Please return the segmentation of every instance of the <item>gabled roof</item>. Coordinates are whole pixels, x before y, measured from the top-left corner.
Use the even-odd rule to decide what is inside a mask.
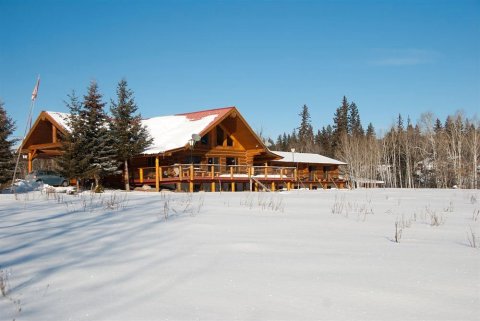
[[[257,139],[260,145],[268,152],[268,150],[262,142],[246,122],[235,107],[231,106],[222,108],[204,110],[195,112],[185,113],[167,116],[154,117],[142,120],[142,124],[146,127],[153,139],[152,145],[144,151],[144,154],[157,154],[180,149],[185,148],[192,138],[192,134],[197,134],[202,136],[230,115],[238,116],[243,120],[250,131]],[[67,130],[69,130],[68,121],[68,114],[66,113],[47,111],[46,113],[57,123]]]
[[[318,154],[310,153],[286,152],[276,151],[270,151],[273,153],[283,158],[275,161],[275,162],[294,163],[300,163],[321,164],[344,165],[346,165],[346,163]]]
[[[202,135],[210,128],[226,116],[232,110],[236,107],[229,107],[227,108],[214,109],[190,113],[180,114],[169,116],[163,116],[150,118],[142,121],[153,139],[153,143],[149,148],[145,150],[144,154],[157,154],[172,150],[183,148],[192,138],[192,134]]]

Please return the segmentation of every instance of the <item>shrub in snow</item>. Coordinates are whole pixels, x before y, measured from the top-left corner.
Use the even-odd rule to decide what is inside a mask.
[[[477,238],[475,231],[474,231],[471,226],[467,232],[467,240],[469,244],[472,248],[478,248],[480,245],[480,241],[478,236]]]

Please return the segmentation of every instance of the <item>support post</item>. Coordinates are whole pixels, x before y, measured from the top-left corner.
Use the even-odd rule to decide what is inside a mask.
[[[30,173],[33,169],[33,162],[32,158],[33,158],[32,156],[32,152],[28,152],[28,173]]]
[[[213,180],[211,183],[211,192],[215,192],[216,191],[215,187],[215,183]]]
[[[287,190],[290,191],[291,189],[291,183],[289,182],[287,182]]]
[[[156,185],[156,192],[158,192],[160,191],[159,187],[160,175],[161,172],[159,166],[159,158],[160,157],[156,156],[155,161],[155,165],[156,173],[155,177]]]
[[[143,172],[143,168],[139,168],[139,175],[140,183],[143,183],[144,181]]]
[[[275,190],[275,182],[272,182],[271,185],[271,191],[274,192]]]
[[[235,192],[235,182],[232,182],[231,185],[231,191],[234,192]]]

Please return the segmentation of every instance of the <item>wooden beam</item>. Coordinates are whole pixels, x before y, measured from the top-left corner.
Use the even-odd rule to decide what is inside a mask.
[[[33,159],[32,159],[33,157],[32,152],[29,152],[28,155],[28,173],[30,173],[31,172],[33,167],[32,164]]]
[[[57,143],[57,129],[56,127],[52,125],[52,141],[53,143]]]
[[[45,149],[48,149],[61,148],[62,144],[60,142],[56,142],[54,143],[36,144],[28,146],[28,149],[32,149],[30,150],[37,149],[41,150]]]
[[[158,192],[160,191],[159,186],[160,180],[160,176],[161,172],[159,166],[159,158],[157,155],[155,158],[155,165],[156,173],[155,177],[156,183],[156,192]]]

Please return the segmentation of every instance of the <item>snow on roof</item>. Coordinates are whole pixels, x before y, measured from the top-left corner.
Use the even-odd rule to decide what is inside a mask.
[[[228,107],[226,108],[212,109],[189,113],[167,116],[154,117],[148,119],[142,120],[142,124],[146,127],[150,135],[153,139],[153,143],[149,148],[145,150],[144,154],[156,154],[175,149],[184,147],[192,137],[192,134],[200,134],[205,130],[217,119],[222,117],[235,107]],[[68,120],[68,114],[59,112],[45,111],[59,124],[69,131]]]
[[[156,117],[141,121],[143,125],[145,125],[150,134],[153,139],[153,143],[149,148],[145,150],[144,154],[156,154],[175,149],[184,147],[192,137],[192,134],[199,134],[210,126],[211,123],[215,121],[219,114],[212,113],[208,115],[194,120],[190,119],[185,115],[180,115]]]
[[[346,165],[346,163],[337,160],[318,154],[310,153],[288,152],[274,151],[270,151],[284,158],[278,160],[274,160],[277,162],[294,163],[308,163],[327,164],[342,165]]]
[[[69,115],[68,113],[56,112],[50,111],[46,111],[46,113],[52,117],[56,122],[67,130],[70,131],[70,127],[68,124],[68,119]]]

